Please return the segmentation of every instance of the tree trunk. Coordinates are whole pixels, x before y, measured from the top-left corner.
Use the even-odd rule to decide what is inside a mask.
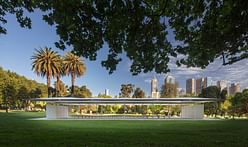
[[[60,92],[59,86],[60,82],[60,75],[57,75],[57,79],[56,88],[56,97],[58,97]]]
[[[6,113],[8,113],[8,104],[6,102]]]
[[[71,96],[74,96],[74,90],[75,78],[75,74],[76,73],[72,72],[71,77],[71,82],[72,86],[71,89],[72,87],[71,92]]]
[[[51,82],[51,78],[48,74],[47,76],[47,83],[48,93],[48,97],[50,97],[51,93],[50,88]]]

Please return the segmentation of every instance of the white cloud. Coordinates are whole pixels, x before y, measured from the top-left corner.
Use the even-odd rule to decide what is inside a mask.
[[[178,67],[175,63],[177,59],[173,58],[171,58],[171,62],[169,63],[169,67],[171,71],[169,74],[175,77],[177,77],[176,78],[180,85],[180,87],[185,87],[185,83],[186,79],[191,78],[207,77],[206,76],[211,77],[215,81],[221,80],[225,80],[229,81],[229,83],[237,82],[241,84],[241,88],[245,89],[244,88],[248,87],[248,59],[240,61],[231,65],[223,66],[222,64],[222,60],[218,59],[212,63],[204,69],[191,67],[192,68],[188,68],[185,66]],[[157,78],[161,84],[167,74],[157,74],[153,72],[149,72],[151,73],[145,73],[147,74],[142,73],[139,75],[146,83],[150,83],[150,78],[151,80],[155,74]]]

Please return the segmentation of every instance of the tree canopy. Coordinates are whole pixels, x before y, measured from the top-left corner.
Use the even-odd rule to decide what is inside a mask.
[[[111,73],[115,70],[117,65],[122,59],[123,52],[132,62],[130,70],[134,75],[143,72],[154,71],[158,73],[165,73],[169,71],[168,63],[171,56],[176,57],[183,54],[182,58],[177,58],[178,65],[184,64],[189,66],[205,68],[208,64],[212,62],[217,58],[222,58],[224,65],[230,64],[248,58],[248,2],[240,0],[217,0],[213,1],[209,0],[190,0],[170,1],[166,0],[162,1],[138,0],[130,1],[105,0],[71,1],[66,0],[30,1],[24,1],[8,0],[0,3],[0,20],[3,24],[7,22],[5,18],[6,14],[9,13],[16,15],[18,21],[22,27],[31,27],[31,20],[23,15],[23,11],[32,12],[35,8],[39,9],[43,12],[43,18],[48,24],[56,27],[56,31],[60,38],[55,44],[59,48],[64,49],[68,46],[72,46],[75,53],[91,60],[96,60],[98,51],[102,48],[104,43],[108,44],[109,53],[106,60],[102,61],[102,65]],[[6,33],[6,29],[0,24],[0,33]],[[172,31],[174,35],[168,33]]]
[[[30,80],[23,76],[21,76],[15,73],[10,71],[6,71],[2,68],[0,66],[0,108],[4,106],[6,107],[6,103],[7,103],[9,108],[19,108],[19,109],[23,108],[28,105],[23,100],[31,98],[35,98],[48,96],[47,95],[47,89],[45,84],[42,84],[35,81],[34,80]]]

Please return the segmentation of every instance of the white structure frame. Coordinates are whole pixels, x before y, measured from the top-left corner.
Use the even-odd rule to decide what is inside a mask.
[[[112,105],[116,104],[131,105],[181,105],[181,118],[190,119],[203,119],[204,115],[204,103],[209,102],[216,102],[217,100],[218,99],[210,98],[195,98],[191,97],[175,98],[86,98],[58,97],[54,97],[52,98],[35,98],[30,100],[33,101],[40,101],[47,102],[46,109],[46,118],[49,119],[60,119],[69,118],[69,106],[74,105],[88,105],[92,104],[101,105]]]

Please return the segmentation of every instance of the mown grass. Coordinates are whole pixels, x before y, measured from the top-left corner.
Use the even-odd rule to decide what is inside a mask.
[[[171,120],[166,121],[152,120],[143,121],[139,120],[135,121],[121,120],[86,120],[51,120],[47,121],[43,120],[28,120],[29,118],[40,117],[44,117],[44,113],[22,112],[13,112],[8,114],[0,112],[0,146],[25,146],[23,147],[32,146],[66,146],[70,147],[79,146],[112,146],[116,147],[123,146],[200,146],[230,146],[234,147],[241,146],[248,146],[248,120],[217,120],[211,121]]]

